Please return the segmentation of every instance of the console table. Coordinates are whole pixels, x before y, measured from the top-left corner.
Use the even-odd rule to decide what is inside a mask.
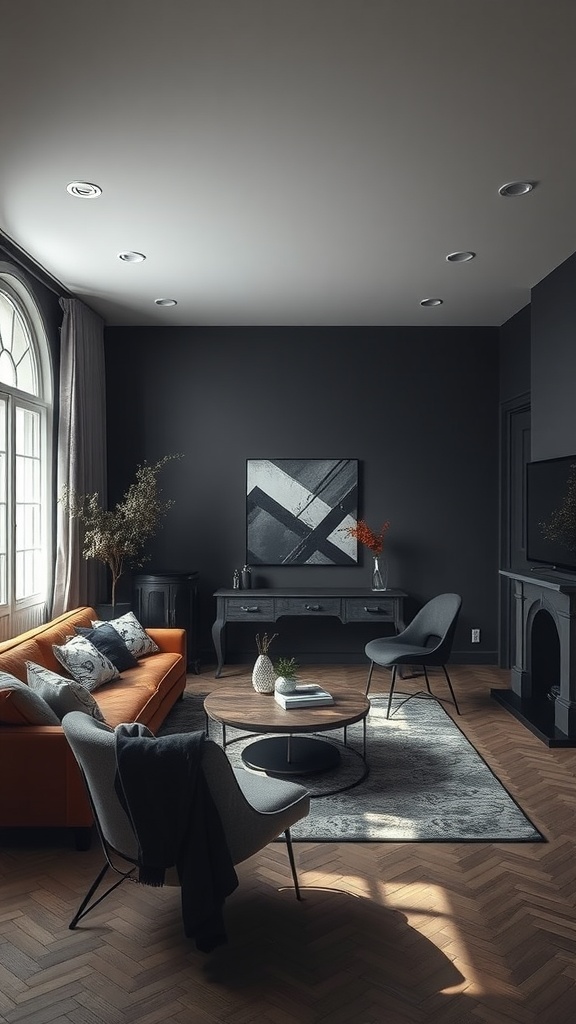
[[[214,593],[217,603],[217,614],[212,629],[212,636],[217,658],[216,679],[220,676],[225,659],[226,623],[231,622],[275,622],[283,616],[336,617],[343,623],[375,622],[392,624],[396,632],[404,630],[403,608],[404,600],[407,596],[403,591],[394,589],[378,592],[361,588],[305,588],[262,588],[247,590],[219,589]]]

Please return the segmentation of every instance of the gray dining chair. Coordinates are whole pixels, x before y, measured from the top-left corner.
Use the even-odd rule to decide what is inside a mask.
[[[389,719],[398,668],[404,665],[420,666],[423,670],[427,691],[416,691],[406,696],[398,705],[394,713],[407,701],[415,697],[431,697],[437,700],[443,700],[431,691],[427,666],[439,666],[443,669],[456,712],[460,711],[446,666],[449,659],[462,602],[461,595],[446,592],[433,598],[421,608],[412,621],[401,633],[372,640],[366,644],[365,652],[370,661],[366,692],[369,693],[374,665],[390,669],[392,673],[386,717]]]
[[[224,751],[213,741],[204,739],[201,765],[210,793],[218,811],[233,865],[238,865],[284,833],[296,897],[301,898],[289,827],[309,814],[310,798],[307,790],[299,784],[233,769]],[[84,713],[73,711],[62,717],[62,727],[84,777],[105,859],[104,865],[82,901],[69,925],[72,930],[82,918],[126,879],[138,881],[138,844],[131,822],[115,790],[116,764],[116,743],[114,730]],[[93,898],[108,871],[114,872],[117,877],[113,884],[97,898]],[[179,880],[175,867],[166,871],[166,885],[179,886]]]

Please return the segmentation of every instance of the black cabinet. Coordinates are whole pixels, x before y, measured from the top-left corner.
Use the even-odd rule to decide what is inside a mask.
[[[134,599],[134,612],[144,627],[176,627],[185,628],[187,635],[187,668],[199,673],[198,640],[198,622],[199,604],[197,571],[184,573],[158,573],[138,574],[133,577]]]

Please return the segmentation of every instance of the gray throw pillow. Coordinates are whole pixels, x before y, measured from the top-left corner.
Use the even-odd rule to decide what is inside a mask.
[[[110,620],[108,624],[114,627],[126,644],[129,650],[135,658],[139,658],[147,654],[159,652],[159,648],[140,623],[132,611],[117,618]],[[105,624],[102,620],[92,621],[92,627],[100,628]]]
[[[79,711],[89,715],[98,721],[105,722],[104,717],[96,701],[86,687],[74,680],[67,679],[40,665],[26,661],[28,687],[41,696],[61,721],[65,714],[71,711]]]
[[[59,719],[44,699],[27,685],[10,674],[5,672],[0,672],[0,723],[11,725],[59,725]]]
[[[89,640],[81,636],[69,637],[65,645],[52,645],[53,654],[75,680],[91,691],[107,682],[118,678],[120,674],[116,668],[104,654],[98,650]]]

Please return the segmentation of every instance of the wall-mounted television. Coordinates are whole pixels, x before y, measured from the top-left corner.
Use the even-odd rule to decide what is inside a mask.
[[[576,574],[576,551],[570,547],[567,536],[548,537],[542,524],[549,524],[552,515],[561,508],[568,494],[572,466],[576,466],[576,454],[575,456],[530,462],[526,467],[526,518],[527,522],[526,553],[528,560],[539,563],[545,563],[548,567],[571,571]]]

